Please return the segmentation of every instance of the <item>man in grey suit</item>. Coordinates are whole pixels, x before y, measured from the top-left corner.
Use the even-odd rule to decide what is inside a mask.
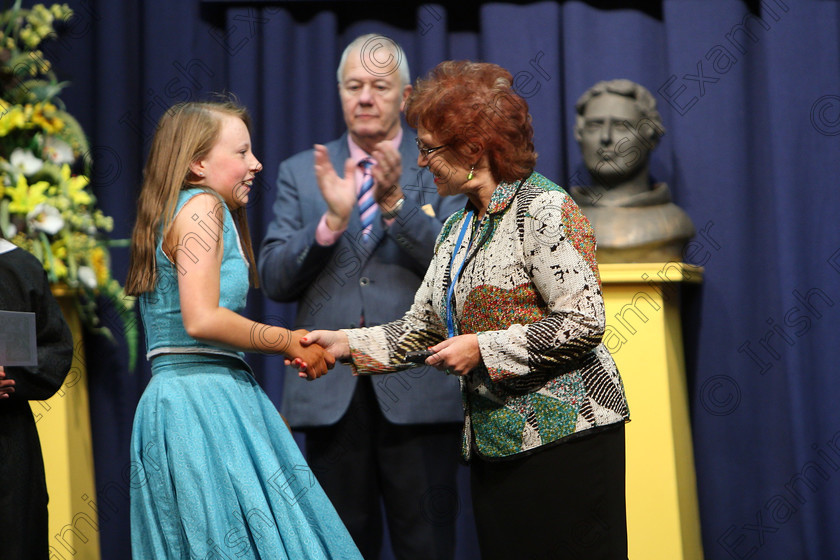
[[[439,198],[429,171],[418,167],[415,137],[402,127],[400,115],[411,88],[406,56],[398,45],[384,36],[370,35],[359,37],[345,49],[337,72],[338,86],[347,132],[339,139],[293,156],[280,165],[275,216],[261,247],[259,262],[263,288],[272,299],[297,302],[296,329],[335,329],[377,325],[397,319],[408,310],[433,254],[435,240],[445,218],[465,204],[463,197]],[[396,558],[436,559],[454,557],[454,526],[458,511],[456,474],[463,416],[457,380],[426,366],[378,378],[354,377],[348,366],[337,364],[335,369],[318,381],[304,382],[291,367],[286,370],[282,409],[289,423],[306,434],[306,455],[310,466],[367,560],[378,558],[382,538],[381,499],[383,503]]]

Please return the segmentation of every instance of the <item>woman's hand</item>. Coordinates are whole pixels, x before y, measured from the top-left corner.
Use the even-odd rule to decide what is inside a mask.
[[[343,331],[314,330],[308,333],[301,341],[302,345],[307,346],[314,344],[319,344],[330,353],[335,360],[348,360],[350,357],[350,350],[348,337]]]
[[[482,360],[477,335],[473,334],[457,335],[428,348],[436,353],[426,359],[426,364],[453,375],[465,376],[473,369],[479,366]]]
[[[303,342],[303,338],[309,336],[306,330],[296,330],[291,333],[292,340],[286,353],[286,365],[293,364],[300,369],[299,376],[311,380],[316,379],[327,373],[328,370],[335,366],[335,357],[321,346]]]
[[[3,366],[0,366],[0,399],[5,399],[9,398],[12,393],[16,390],[14,389],[15,381],[11,379],[5,379],[6,375]]]

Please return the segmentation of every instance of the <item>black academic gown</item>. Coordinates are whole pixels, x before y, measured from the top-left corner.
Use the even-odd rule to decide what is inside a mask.
[[[0,310],[34,312],[36,316],[38,367],[5,367],[6,378],[16,380],[15,391],[10,398],[0,400],[0,528],[4,536],[0,539],[0,556],[5,560],[48,559],[47,495],[44,468],[39,438],[29,400],[44,400],[53,395],[60,387],[71,366],[73,351],[72,337],[58,304],[52,295],[44,270],[34,257],[20,248],[0,253]]]

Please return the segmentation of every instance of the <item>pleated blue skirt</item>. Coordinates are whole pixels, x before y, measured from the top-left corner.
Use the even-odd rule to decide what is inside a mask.
[[[135,560],[172,559],[358,559],[362,558],[343,524],[315,478],[277,410],[253,378],[245,363],[233,357],[202,355],[172,354],[153,358],[153,376],[138,405],[132,433],[130,478],[132,553]]]

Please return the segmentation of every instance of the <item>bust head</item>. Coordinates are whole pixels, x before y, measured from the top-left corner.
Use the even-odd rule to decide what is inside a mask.
[[[633,194],[649,188],[648,166],[650,154],[665,131],[653,97],[646,88],[625,78],[599,82],[585,92],[578,100],[575,106],[576,111],[575,138],[581,147],[584,163],[594,182],[606,189],[617,189]]]
[[[689,216],[671,201],[670,192],[666,183],[651,184],[649,173],[650,155],[665,131],[653,97],[646,88],[628,80],[600,81],[584,93],[576,103],[575,137],[581,147],[584,163],[592,178],[593,184],[586,186],[570,186],[569,191],[593,226],[598,241],[597,258],[599,263],[680,261],[685,244],[696,232]]]

